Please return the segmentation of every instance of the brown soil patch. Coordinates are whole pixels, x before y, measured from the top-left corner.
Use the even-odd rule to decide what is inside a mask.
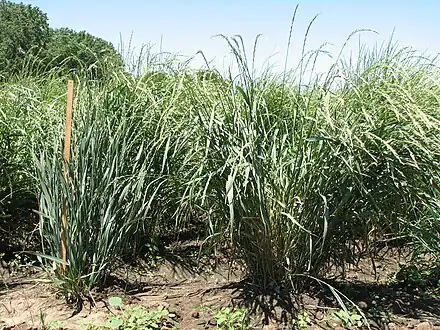
[[[336,322],[330,315],[339,308],[333,296],[323,287],[300,297],[264,296],[254,290],[252,286],[241,282],[242,278],[240,271],[229,272],[226,266],[217,270],[199,274],[167,264],[152,272],[139,273],[131,270],[125,281],[117,281],[103,293],[94,295],[96,306],[92,308],[86,304],[80,313],[72,316],[72,309],[68,307],[63,299],[59,299],[49,284],[42,282],[42,273],[37,276],[4,278],[7,287],[0,290],[0,329],[31,329],[41,329],[43,322],[56,322],[66,329],[84,329],[85,324],[102,324],[115,311],[106,304],[108,296],[118,295],[124,299],[124,306],[142,306],[146,308],[155,308],[160,304],[176,315],[175,322],[179,329],[217,329],[210,309],[215,311],[226,306],[244,306],[254,309],[252,323],[253,329],[295,329],[292,325],[282,323],[297,318],[297,313],[306,311],[310,317],[312,322],[307,329],[343,329],[341,322]],[[375,262],[376,272],[372,271],[370,260],[362,260],[358,266],[347,269],[345,280],[327,281],[359,306],[367,318],[372,329],[440,329],[440,301],[437,297],[427,296],[416,288],[409,288],[392,281],[393,277],[399,268],[399,262],[404,261],[392,251]]]

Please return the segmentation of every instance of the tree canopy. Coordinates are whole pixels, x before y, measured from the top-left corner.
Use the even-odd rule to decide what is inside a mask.
[[[46,14],[42,12],[39,8],[21,3],[15,3],[4,0],[0,0],[0,73],[6,75],[17,72],[21,68],[26,57],[30,54],[36,54],[45,49],[49,39],[50,30]]]
[[[71,71],[86,69],[90,70],[94,76],[99,76],[103,64],[120,67],[124,65],[121,55],[115,49],[111,43],[90,34],[85,31],[77,32],[71,29],[64,28],[58,29],[51,29],[50,40],[47,49],[48,57],[51,62],[51,66],[61,67]],[[100,62],[98,66],[97,62]]]
[[[0,76],[7,77],[21,70],[26,60],[31,58],[36,59],[38,63],[43,63],[46,69],[58,68],[63,72],[77,72],[87,69],[93,78],[99,78],[103,73],[104,67],[123,67],[124,63],[122,57],[115,49],[111,43],[92,35],[85,31],[77,32],[68,28],[51,29],[47,17],[38,7],[4,0],[0,0]]]

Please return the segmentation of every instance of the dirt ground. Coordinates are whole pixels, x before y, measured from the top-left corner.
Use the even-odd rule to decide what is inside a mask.
[[[169,325],[182,329],[216,329],[217,325],[213,319],[213,312],[225,306],[244,306],[255,311],[251,318],[252,329],[296,329],[290,322],[298,319],[298,313],[306,312],[311,321],[301,329],[344,329],[343,324],[328,316],[341,309],[331,294],[322,289],[294,299],[277,296],[265,296],[253,291],[253,286],[243,283],[240,268],[231,273],[225,265],[214,271],[197,274],[189,270],[175,267],[169,263],[165,263],[156,270],[143,272],[130,270],[125,272],[125,280],[117,281],[104,292],[95,295],[96,306],[92,308],[86,304],[79,314],[72,316],[73,310],[67,306],[64,300],[58,297],[47,281],[43,273],[28,275],[12,275],[4,269],[0,283],[4,283],[0,290],[0,329],[43,329],[42,325],[56,321],[59,329],[85,329],[87,324],[101,324],[117,311],[107,303],[109,296],[118,296],[123,298],[124,307],[141,306],[151,309],[162,305],[176,315]],[[376,273],[372,272],[370,260],[363,260],[359,265],[348,270],[346,279],[328,282],[360,307],[368,321],[371,329],[420,329],[440,329],[440,299],[424,294],[416,288],[409,288],[392,280],[399,268],[400,257],[392,251],[375,263]]]

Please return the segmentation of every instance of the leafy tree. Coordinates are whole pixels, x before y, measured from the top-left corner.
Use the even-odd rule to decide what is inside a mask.
[[[51,37],[47,48],[48,58],[52,67],[59,67],[64,68],[69,71],[74,71],[89,70],[94,78],[99,78],[103,73],[104,68],[107,66],[122,68],[124,64],[121,55],[115,49],[111,43],[90,34],[85,31],[77,32],[67,28],[51,29]]]
[[[42,12],[39,8],[21,3],[16,3],[4,0],[0,0],[0,75],[7,76],[18,71],[22,68],[25,58],[30,55],[39,53],[43,48],[44,50],[49,39],[49,27],[46,14]]]

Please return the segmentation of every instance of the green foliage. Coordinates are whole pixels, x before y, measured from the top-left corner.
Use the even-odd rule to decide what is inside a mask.
[[[67,28],[51,29],[48,24],[47,15],[37,7],[9,1],[0,0],[0,81],[10,79],[18,74],[24,76],[36,76],[49,71],[54,71],[58,74],[75,74],[86,75],[91,79],[101,79],[105,73],[114,69],[123,68],[124,64],[121,56],[114,48],[112,44],[100,38],[93,36],[85,31],[77,32]]]
[[[204,81],[214,83],[214,84],[217,83],[217,84],[225,82],[224,81],[224,80],[220,73],[215,70],[205,70],[201,69],[196,72],[196,76],[200,81]]]
[[[40,321],[42,330],[55,330],[62,329],[64,328],[64,324],[62,322],[56,321],[52,321],[46,322],[45,315],[41,310],[40,313]]]
[[[122,299],[120,297],[114,296],[112,297],[110,297],[108,302],[111,307],[118,307],[122,306]]]
[[[58,93],[54,87],[58,81],[54,80],[40,90],[41,84],[22,81],[18,84],[10,83],[0,84],[0,216],[11,216],[23,207],[29,207],[33,191],[32,180],[25,172],[32,172],[29,168],[31,149],[44,140],[43,135],[52,133],[51,129],[44,131],[49,126],[44,120],[52,116],[51,108],[42,109],[47,104],[43,105],[40,96],[49,90]],[[0,1],[0,81],[15,75],[20,75],[24,70],[28,59],[44,48],[48,40],[48,33],[49,29],[46,16],[36,7],[5,1]],[[58,116],[54,116],[50,121],[55,121]]]
[[[76,300],[85,298],[92,287],[102,285],[106,274],[116,266],[116,261],[128,256],[135,257],[142,245],[154,242],[157,234],[165,232],[174,226],[180,210],[185,210],[180,206],[179,191],[185,188],[178,174],[182,155],[179,150],[182,146],[183,135],[175,134],[179,129],[179,124],[173,125],[175,118],[162,111],[166,106],[173,107],[176,100],[156,95],[160,93],[173,93],[178,85],[176,82],[157,87],[157,94],[137,86],[134,80],[127,80],[123,72],[114,71],[116,79],[104,85],[87,82],[77,86],[75,102],[72,142],[72,160],[68,167],[68,180],[64,179],[60,139],[49,139],[49,145],[37,150],[34,160],[39,195],[40,230],[43,246],[43,256],[50,261],[58,262],[61,257],[60,244],[60,225],[63,196],[66,196],[68,218],[67,239],[68,264],[66,273],[56,269],[53,274],[57,284],[69,299]],[[182,211],[182,218],[188,216]]]
[[[232,309],[228,307],[225,307],[215,313],[214,318],[216,322],[219,329],[228,330],[243,329],[249,329],[249,321],[248,310],[244,308],[236,308]]]
[[[3,80],[1,77],[7,77],[20,71],[24,65],[26,57],[37,54],[40,50],[45,48],[49,40],[49,26],[47,21],[47,17],[38,7],[2,0],[0,1],[0,81]]]
[[[76,73],[87,72],[92,79],[97,79],[103,76],[106,70],[116,70],[123,68],[124,64],[121,55],[117,53],[112,44],[100,38],[93,36],[85,31],[77,32],[67,28],[61,28],[59,29],[51,29],[50,40],[47,46],[47,59],[49,67],[60,67],[68,73]]]
[[[125,330],[158,329],[170,319],[174,318],[176,316],[162,306],[158,306],[155,310],[149,311],[142,307],[123,308],[122,299],[119,297],[110,297],[109,302],[110,306],[118,308],[123,313],[119,313],[108,320],[107,324],[101,327],[96,327],[96,329],[118,329]]]
[[[109,320],[107,326],[108,329],[121,329],[127,330],[156,329],[160,328],[160,325],[169,318],[175,317],[165,307],[159,306],[156,310],[148,311],[141,307],[128,308],[124,310],[123,315],[114,317]]]
[[[382,54],[363,54],[356,69],[337,61],[324,80],[306,80],[303,73],[276,75],[266,71],[257,77],[240,38],[225,38],[238,64],[240,75],[226,80],[214,71],[189,71],[181,63],[146,66],[144,74],[133,77],[124,71],[108,44],[86,34],[63,29],[54,32],[53,51],[64,64],[39,78],[19,74],[16,81],[0,86],[0,158],[0,189],[3,196],[10,196],[10,190],[27,190],[39,195],[40,228],[45,258],[59,263],[60,218],[62,196],[66,196],[69,219],[67,273],[54,272],[56,282],[70,295],[79,300],[94,286],[101,284],[117,260],[138,252],[141,245],[151,244],[159,233],[178,231],[190,221],[206,226],[205,248],[231,247],[233,258],[244,261],[249,278],[265,289],[302,289],[305,278],[318,278],[352,260],[359,246],[368,247],[372,238],[407,235],[438,252],[438,189],[440,161],[440,101],[439,76],[433,63],[416,57],[413,52],[388,50]],[[65,102],[65,78],[76,72],[74,120],[72,161],[68,168],[68,180],[64,179],[61,155]],[[102,82],[90,81],[102,69],[109,73]],[[313,63],[313,57],[305,57],[302,63]],[[80,52],[80,56],[65,57],[72,52]]]
[[[44,247],[43,254],[61,258],[59,243],[61,214],[63,202],[62,195],[66,196],[69,224],[67,229],[68,273],[56,272],[63,290],[75,300],[83,297],[92,287],[101,283],[106,273],[115,262],[127,249],[131,238],[140,230],[150,232],[154,225],[153,221],[148,221],[150,209],[157,190],[164,178],[152,176],[149,156],[142,154],[145,147],[141,141],[138,145],[137,125],[130,121],[122,122],[117,126],[112,126],[110,122],[95,122],[91,119],[74,138],[75,143],[72,147],[73,159],[68,168],[68,180],[64,180],[62,163],[58,157],[60,148],[42,153],[36,163],[41,192],[39,197],[41,218],[40,227]],[[132,159],[132,163],[127,163],[126,159]]]
[[[1,119],[0,120],[0,216],[10,212],[11,207],[9,205],[12,196],[11,195],[15,189],[11,186],[14,184],[14,178],[18,170],[17,165],[14,161],[14,151],[15,147],[12,142],[13,138],[10,126],[7,122],[6,115],[0,110]]]
[[[396,280],[423,292],[428,293],[432,295],[438,295],[440,292],[440,262],[436,259],[427,258],[425,256],[422,258],[415,258],[407,265],[402,265],[396,275]]]
[[[440,292],[440,281],[439,279],[440,273],[440,200],[437,195],[435,198],[429,200],[429,204],[423,217],[422,221],[415,223],[410,223],[410,232],[412,237],[411,252],[412,252],[411,259],[409,263],[401,266],[395,277],[396,280],[405,284],[416,288],[426,293],[438,295]],[[438,176],[433,176],[432,181],[433,185],[437,186]]]
[[[0,85],[0,215],[7,217],[13,216],[22,209],[35,207],[34,200],[36,183],[34,175],[35,171],[30,165],[32,161],[32,154],[35,150],[39,150],[53,138],[61,138],[63,117],[62,115],[65,110],[65,98],[58,96],[65,91],[65,83],[61,80],[48,75],[32,80],[21,80],[16,83],[11,82],[7,84]]]
[[[332,319],[336,321],[339,321],[344,328],[349,329],[356,329],[362,327],[363,323],[363,317],[356,312],[347,311],[342,309],[332,313]]]
[[[35,266],[36,262],[35,261],[30,259],[28,255],[20,253],[15,255],[14,254],[14,258],[10,260],[7,264],[8,267],[12,276],[16,276],[19,273],[25,273],[32,274],[35,270]],[[1,253],[0,255],[0,261],[1,259]]]
[[[223,243],[225,238],[229,238],[238,258],[245,261],[250,277],[264,288],[300,287],[304,282],[296,274],[309,274],[317,278],[325,275],[329,266],[341,266],[352,258],[361,240],[367,247],[370,238],[409,233],[411,224],[420,223],[431,199],[436,196],[436,188],[429,182],[438,176],[440,146],[438,141],[439,127],[438,98],[431,97],[435,83],[430,80],[431,75],[412,53],[401,52],[383,62],[375,62],[362,73],[363,79],[351,79],[349,74],[342,83],[335,77],[345,69],[329,71],[328,82],[321,84],[312,82],[305,91],[296,87],[294,78],[284,77],[285,85],[280,87],[280,78],[269,74],[256,79],[246,59],[244,48],[240,38],[227,39],[240,69],[240,80],[231,86],[201,84],[190,90],[193,108],[198,117],[198,142],[193,144],[191,153],[200,155],[200,166],[194,168],[192,180],[195,184],[192,194],[206,210],[210,210],[209,224],[214,243]],[[415,68],[419,69],[417,76],[413,74]]]
[[[294,324],[295,328],[300,329],[304,329],[310,326],[311,324],[311,320],[309,315],[307,311],[302,311],[304,312],[299,313],[294,321]]]

